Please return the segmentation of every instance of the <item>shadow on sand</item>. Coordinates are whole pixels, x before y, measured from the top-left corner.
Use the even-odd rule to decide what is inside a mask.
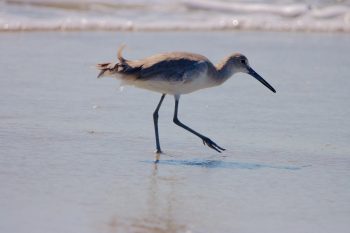
[[[253,169],[270,168],[274,169],[293,170],[299,170],[303,167],[293,166],[283,166],[273,165],[254,163],[249,163],[235,162],[216,160],[202,160],[198,159],[190,160],[176,160],[173,159],[169,160],[159,160],[158,163],[159,164],[179,166],[191,166],[216,169],[214,168],[236,169]],[[140,162],[150,163],[154,163],[154,161],[150,161],[146,160],[148,161],[142,161]]]

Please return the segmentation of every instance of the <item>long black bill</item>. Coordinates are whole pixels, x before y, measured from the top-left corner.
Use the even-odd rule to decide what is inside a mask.
[[[248,74],[249,74],[255,78],[259,81],[265,86],[271,90],[272,92],[276,93],[276,90],[266,81],[257,73],[251,68],[249,66],[248,70]]]

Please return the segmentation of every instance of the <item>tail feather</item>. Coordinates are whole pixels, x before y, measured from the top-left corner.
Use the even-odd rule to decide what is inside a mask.
[[[107,63],[100,63],[96,65],[96,68],[99,70],[103,70],[107,69],[111,70],[112,69],[116,67],[114,66],[119,64]]]
[[[110,73],[114,73],[114,71],[118,71],[119,64],[117,63],[118,64],[108,63],[99,63],[101,64],[97,64],[96,67],[96,68],[101,71],[100,72],[97,77],[99,78],[105,74],[106,72],[112,74]]]
[[[119,61],[120,61],[121,65],[122,64],[126,62],[126,60],[127,59],[123,58],[122,53],[124,49],[126,46],[124,43],[118,50],[117,56]]]
[[[96,65],[96,68],[101,71],[100,72],[98,76],[98,78],[99,78],[104,75],[109,75],[119,73],[119,74],[128,75],[132,75],[133,77],[138,76],[138,72],[141,68],[143,66],[136,66],[129,64],[132,61],[129,61],[122,56],[123,49],[127,46],[126,45],[122,45],[119,49],[117,55],[119,62],[115,63],[101,63]],[[131,79],[131,76],[127,77]]]

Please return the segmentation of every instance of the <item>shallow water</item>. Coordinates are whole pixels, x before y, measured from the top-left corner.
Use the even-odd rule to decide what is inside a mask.
[[[0,80],[0,207],[0,232],[62,232],[194,232],[206,233],[233,232],[346,232],[349,228],[350,203],[349,199],[350,151],[349,64],[350,38],[344,35],[330,35],[275,33],[173,33],[16,33],[0,34],[0,64],[2,72]],[[92,67],[96,63],[115,59],[117,46],[127,42],[125,57],[135,59],[163,51],[184,50],[203,54],[216,62],[233,51],[240,51],[248,56],[251,66],[278,90],[275,95],[248,75],[237,75],[220,87],[201,91],[181,97],[179,118],[195,129],[211,138],[226,150],[222,155],[204,146],[200,140],[172,123],[173,98],[168,96],[160,111],[160,135],[163,154],[159,164],[153,165],[154,139],[152,113],[161,95],[127,86],[122,93],[114,79],[96,79],[97,71]]]

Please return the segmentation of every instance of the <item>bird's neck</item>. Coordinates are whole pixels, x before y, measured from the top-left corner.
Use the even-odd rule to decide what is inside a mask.
[[[227,80],[229,78],[235,73],[231,66],[227,61],[223,61],[217,65],[216,66],[217,73],[216,78],[219,83],[220,84],[221,84]]]

